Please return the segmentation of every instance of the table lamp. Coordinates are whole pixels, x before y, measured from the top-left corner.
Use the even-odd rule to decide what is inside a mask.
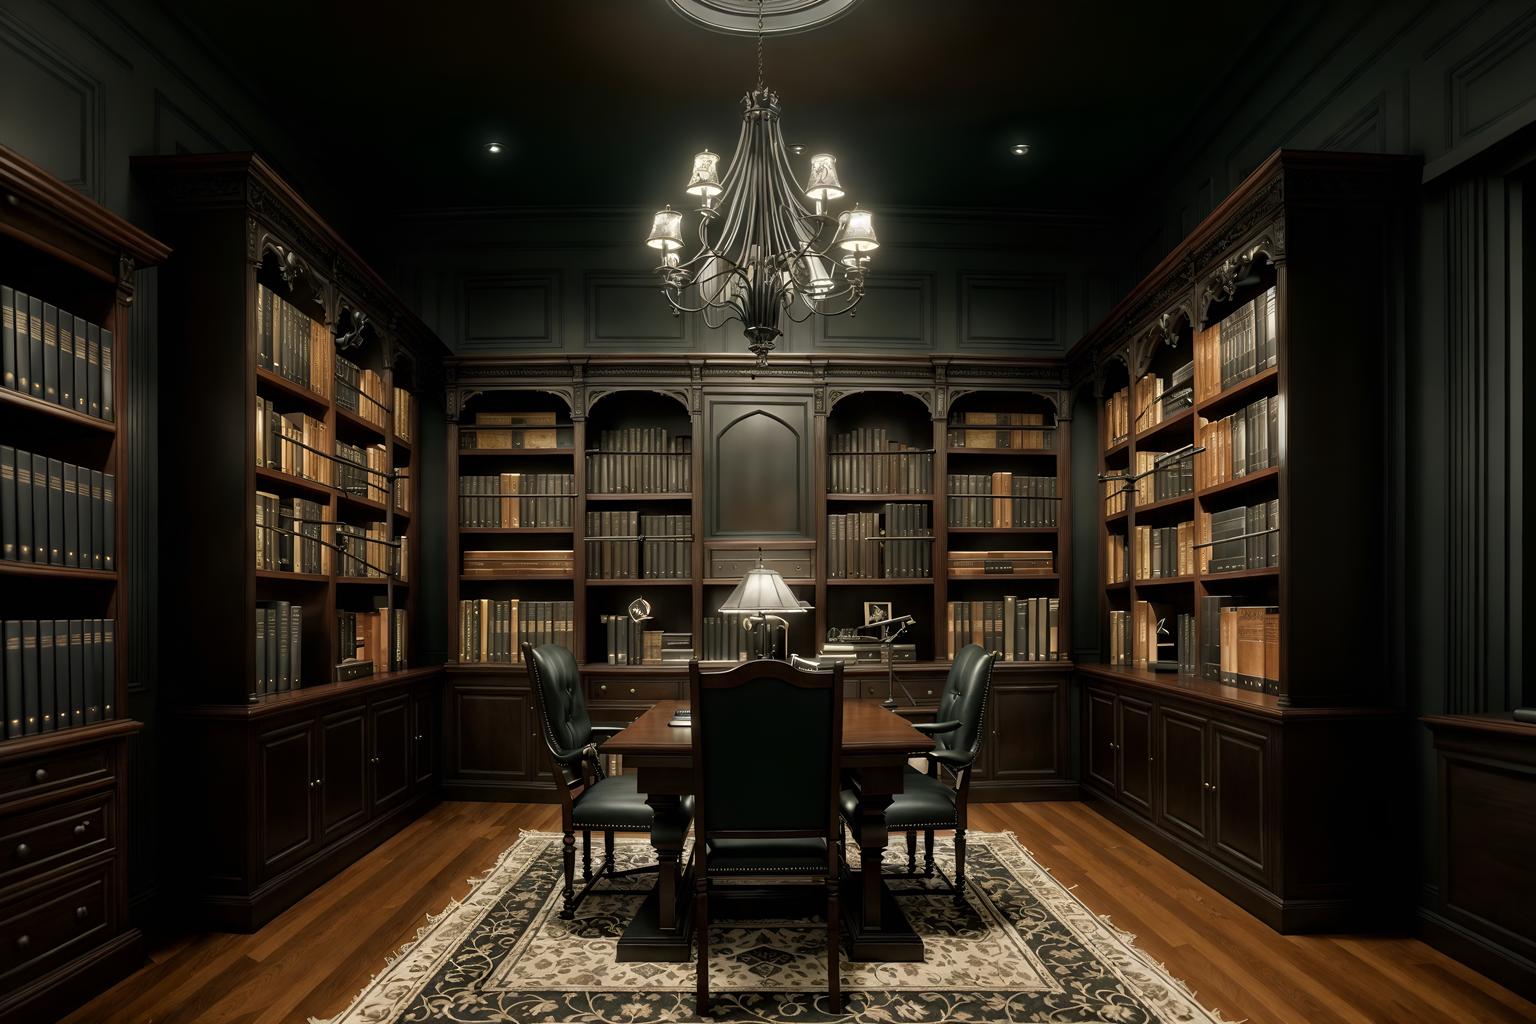
[[[797,598],[779,573],[763,564],[762,552],[759,548],[758,553],[759,564],[748,572],[718,609],[722,615],[745,616],[744,627],[754,619],[762,623],[766,629],[775,626],[783,628],[785,639],[785,652],[788,653],[788,621],[781,616],[788,614],[805,613],[811,606]],[[766,658],[771,655],[771,643],[761,657]]]

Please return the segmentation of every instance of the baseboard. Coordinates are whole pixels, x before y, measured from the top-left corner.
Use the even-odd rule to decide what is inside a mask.
[[[1420,938],[1431,946],[1528,999],[1536,1001],[1536,963],[1479,933],[1457,923],[1428,908],[1420,907],[1417,912],[1418,932]]]
[[[138,929],[129,929],[111,940],[35,979],[8,994],[0,1002],[0,1019],[10,1024],[45,1024],[56,1021],[146,963],[146,953],[143,935]]]
[[[971,784],[969,798],[972,803],[1029,802],[1052,801],[1070,801],[1080,799],[1079,784],[1071,780],[1051,780],[1040,782],[1008,782],[978,781]]]

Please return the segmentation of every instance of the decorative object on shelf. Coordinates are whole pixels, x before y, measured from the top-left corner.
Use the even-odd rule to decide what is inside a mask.
[[[893,696],[896,683],[895,672],[894,641],[916,621],[910,614],[892,618],[890,602],[865,602],[865,629],[879,629],[878,640],[882,649],[882,658],[886,664],[888,672],[888,696],[882,703],[883,708],[893,709],[898,705]],[[884,608],[885,618],[871,619],[871,608],[877,611]],[[909,700],[915,703],[908,692]]]
[[[643,597],[638,597],[629,604],[627,611],[632,621],[639,623],[652,620],[652,607],[649,601]]]
[[[788,621],[781,616],[788,614],[800,614],[810,610],[812,606],[798,599],[779,573],[763,564],[761,548],[758,548],[758,566],[751,568],[718,609],[721,614],[745,616],[766,631],[772,628],[782,628],[785,636],[785,651],[788,652]],[[767,643],[762,649],[761,657],[769,657],[772,645]]]
[[[863,297],[870,254],[879,246],[870,211],[856,206],[833,217],[826,205],[844,196],[834,156],[825,152],[812,155],[807,182],[803,187],[791,167],[781,131],[779,97],[763,81],[763,11],[759,0],[757,32],[757,83],[744,99],[743,123],[737,149],[723,176],[719,172],[719,155],[707,150],[696,154],[686,192],[699,199],[698,251],[684,260],[683,212],[668,207],[656,213],[646,244],[662,254],[657,271],[673,313],[701,313],[711,329],[738,319],[759,367],[766,366],[785,315],[800,323],[814,314],[833,316],[851,312]]]

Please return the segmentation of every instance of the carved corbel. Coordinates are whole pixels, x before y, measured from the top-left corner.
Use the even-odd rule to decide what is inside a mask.
[[[354,308],[345,311],[350,317],[342,316],[338,317],[337,330],[335,336],[335,346],[340,352],[361,347],[364,341],[363,334],[369,322],[367,314]]]
[[[120,253],[118,259],[118,273],[117,288],[119,300],[123,306],[131,306],[134,300],[134,285],[133,278],[136,268],[136,262],[133,257],[125,253]]]

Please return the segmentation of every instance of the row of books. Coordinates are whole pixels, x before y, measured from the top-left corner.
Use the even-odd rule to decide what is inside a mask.
[[[277,412],[271,400],[258,396],[255,400],[255,457],[257,466],[328,485],[333,480],[328,429],[323,421],[302,412],[284,413]]]
[[[1104,492],[1104,512],[1107,517],[1126,512],[1128,505],[1128,495],[1134,486],[1116,476],[1103,481],[1102,485]]]
[[[413,510],[410,466],[397,466],[394,471],[394,475],[391,485],[393,493],[394,507],[397,512],[410,514]]]
[[[847,665],[870,664],[886,665],[886,645],[875,642],[848,642],[830,641],[822,645],[815,660],[817,667],[828,667],[837,661]],[[913,662],[916,657],[916,645],[912,643],[896,643],[889,645],[891,662]]]
[[[303,626],[304,606],[286,601],[257,602],[255,610],[256,697],[302,688],[303,660]]]
[[[1009,595],[997,599],[948,602],[946,612],[949,659],[953,660],[956,651],[968,643],[979,644],[988,651],[998,651],[1006,661],[1051,661],[1063,659],[1066,655],[1059,642],[1059,621],[1060,599],[1055,597],[1020,597]]]
[[[115,718],[115,619],[30,619],[0,621],[3,650],[0,660],[0,691],[5,717],[5,738],[9,739],[92,724]]]
[[[386,422],[389,415],[383,378],[372,369],[365,369],[345,358],[335,356],[335,405],[352,413],[382,431],[386,430]]]
[[[255,498],[255,570],[327,575],[330,563],[330,550],[324,542],[324,522],[327,518],[327,507],[315,501],[257,491]]]
[[[348,679],[369,676],[380,666],[386,671],[397,671],[408,665],[407,611],[402,608],[379,607],[369,611],[338,610],[337,615],[337,633],[338,677]]]
[[[1272,605],[1239,604],[1236,598],[1229,596],[1212,596],[1200,598],[1201,660],[1201,677],[1244,689],[1277,694],[1280,682],[1279,659],[1280,610]]]
[[[1055,449],[1055,429],[1045,429],[1044,413],[968,411],[949,423],[946,433],[946,445],[951,448]]]
[[[329,328],[269,289],[258,283],[257,298],[256,358],[258,367],[275,373],[326,399],[330,397],[334,375],[334,346]]]
[[[1216,574],[1279,566],[1280,552],[1280,508],[1278,499],[1272,499],[1250,506],[1240,506],[1200,516],[1201,574]]]
[[[390,460],[388,449],[381,444],[363,446],[348,443],[337,439],[335,443],[336,464],[334,469],[336,486],[344,492],[356,497],[383,504],[389,492]]]
[[[461,475],[459,488],[460,526],[476,528],[569,528],[572,524],[575,489],[574,473],[501,473],[485,475]]]
[[[623,494],[677,493],[692,491],[691,435],[673,435],[665,427],[633,427],[600,431],[599,448],[587,452],[585,458],[586,481],[588,493]]]
[[[924,503],[885,503],[879,511],[828,515],[827,571],[829,579],[932,578],[932,533],[928,506]]]
[[[948,554],[948,573],[951,577],[994,576],[1000,575],[1019,576],[1042,576],[1054,574],[1055,569],[1054,551],[1046,550],[998,550],[980,551],[950,550]]]
[[[408,444],[413,441],[414,400],[412,394],[397,385],[394,389],[394,433],[396,438]]]
[[[1170,607],[1139,599],[1127,610],[1111,610],[1109,614],[1109,664],[1146,668],[1150,663],[1173,664],[1178,673],[1195,675],[1195,620],[1191,613],[1175,613]]]
[[[574,552],[570,550],[468,550],[463,553],[463,576],[519,575],[557,578],[571,576],[574,571]]]
[[[618,665],[637,665],[686,664],[694,658],[692,633],[646,629],[646,621],[635,621],[628,613],[598,615],[605,640],[606,663]]]
[[[692,577],[692,517],[688,514],[662,514],[642,515],[635,511],[588,511],[586,518],[586,572],[589,579],[686,579]]]
[[[1239,306],[1216,324],[1198,333],[1195,340],[1195,358],[1199,366],[1199,400],[1204,400],[1237,383],[1277,364],[1278,349],[1277,296],[1273,286],[1261,295]]]
[[[391,541],[386,525],[381,522],[366,525],[340,524],[334,527],[338,575],[343,577],[376,578],[392,577],[401,582],[408,582],[409,553],[407,535],[397,536]]]
[[[1103,423],[1104,443],[1106,449],[1116,446],[1129,438],[1132,421],[1130,389],[1128,385],[1112,394],[1104,401]]]
[[[862,494],[922,494],[931,492],[933,483],[933,453],[889,438],[886,428],[866,427],[835,435],[829,439],[828,490],[833,493]]]
[[[0,445],[0,556],[5,560],[74,568],[115,571],[116,538],[115,475]]]
[[[4,388],[96,418],[110,421],[114,419],[113,332],[12,287],[0,285],[0,381]]]
[[[1014,528],[1019,527],[1051,528],[1058,525],[1057,479],[1053,476],[1027,476],[1004,471],[988,474],[949,474],[946,479],[948,495],[948,517],[950,527]]]
[[[460,428],[460,450],[508,450],[531,449],[535,450],[570,449],[574,447],[574,433],[571,424],[558,424],[556,413],[552,411],[533,411],[529,412],[478,412],[474,414],[473,425]]]
[[[1128,538],[1124,535],[1111,533],[1106,538],[1105,581],[1109,584],[1115,584],[1127,581],[1129,560],[1128,551]]]
[[[1168,527],[1136,526],[1134,532],[1134,549],[1136,553],[1135,577],[1139,580],[1172,578],[1192,576],[1194,572],[1194,521],[1187,521]]]
[[[1175,369],[1166,380],[1156,373],[1144,374],[1136,383],[1134,390],[1134,403],[1136,410],[1133,426],[1137,432],[1144,432],[1194,405],[1193,386],[1194,363],[1192,361]]]
[[[459,634],[458,661],[466,663],[522,663],[521,644],[526,642],[536,646],[551,643],[563,646],[574,653],[573,601],[536,601],[513,598],[508,600],[460,600],[459,605]]]
[[[1136,499],[1138,506],[1194,493],[1195,452],[1189,448],[1178,454],[1137,450],[1135,454],[1136,478]]]
[[[1279,464],[1279,397],[1265,397],[1222,419],[1203,424],[1199,430],[1197,440],[1206,451],[1199,457],[1197,470],[1202,488],[1217,485]]]

